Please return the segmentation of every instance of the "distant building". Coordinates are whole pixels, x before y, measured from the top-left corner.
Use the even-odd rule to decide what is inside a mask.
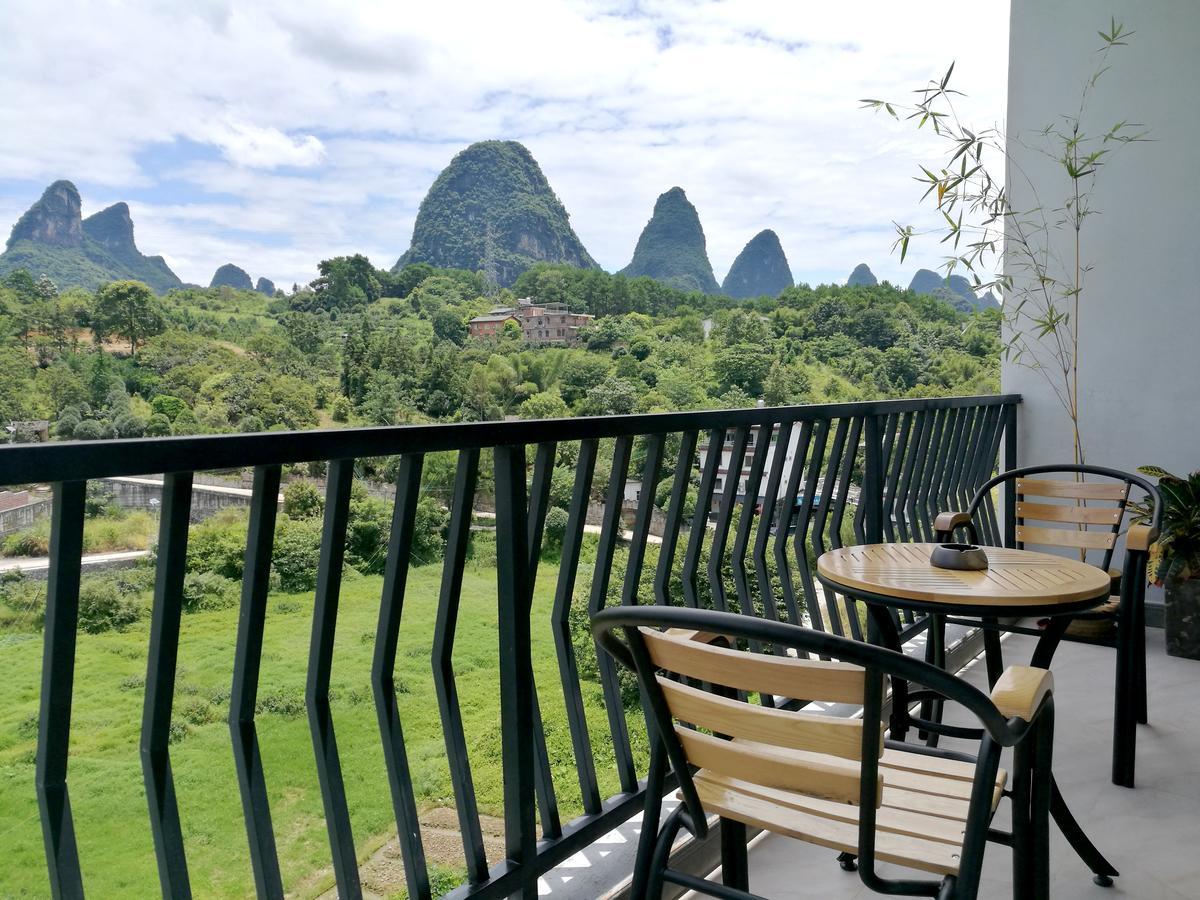
[[[473,337],[496,337],[509,321],[515,321],[521,327],[524,340],[529,343],[574,345],[579,343],[578,330],[594,320],[592,315],[571,312],[566,304],[558,303],[539,304],[527,298],[519,299],[517,307],[499,307],[482,316],[476,317],[468,321],[468,332]]]
[[[520,320],[512,310],[494,310],[486,315],[474,317],[468,321],[468,331],[470,336],[487,338],[496,337],[503,329],[506,323],[510,321],[520,324]]]

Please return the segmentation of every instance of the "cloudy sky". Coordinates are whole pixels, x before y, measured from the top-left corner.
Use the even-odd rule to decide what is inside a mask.
[[[937,160],[937,139],[857,108],[859,97],[901,98],[954,61],[966,121],[997,125],[1004,115],[1008,4],[1002,0],[820,3],[777,0],[475,0],[336,2],[2,0],[0,74],[7,100],[0,107],[0,229],[13,222],[52,179],[69,178],[81,189],[85,216],[121,199],[130,203],[142,252],[163,255],[183,280],[207,284],[216,266],[229,261],[286,286],[314,278],[317,260],[362,251],[378,266],[390,266],[408,246],[419,202],[439,171],[470,141],[495,138],[522,141],[539,161],[589,252],[610,272],[626,265],[658,194],[679,184],[698,208],[718,280],[748,239],[767,226],[777,231],[798,281],[841,282],[857,262],[868,261],[877,275],[906,284],[916,268],[941,261],[935,241],[916,245],[902,268],[890,251],[893,220],[922,223],[914,165]]]

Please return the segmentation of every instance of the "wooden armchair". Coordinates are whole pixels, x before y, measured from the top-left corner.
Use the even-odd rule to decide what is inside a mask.
[[[1091,625],[1111,623],[1109,631],[1068,630],[1063,639],[1114,647],[1117,651],[1112,774],[1113,784],[1134,787],[1137,723],[1147,723],[1147,696],[1145,650],[1145,598],[1148,550],[1156,538],[1161,504],[1156,486],[1139,475],[1095,466],[1063,464],[1018,468],[993,477],[977,491],[966,510],[940,513],[934,524],[938,541],[950,541],[960,532],[975,544],[981,541],[976,515],[994,488],[1012,482],[1016,497],[1011,545],[1020,548],[1048,548],[1071,551],[1107,571],[1113,579],[1113,597],[1095,610],[1075,616],[1075,621]],[[1017,625],[1007,626],[991,621],[985,633],[989,676],[994,679],[1002,667],[997,630],[1038,635],[1039,631]],[[1128,504],[1133,487],[1145,492],[1154,503],[1153,521],[1148,525],[1128,525]],[[1119,570],[1112,567],[1120,535],[1125,534],[1124,558]],[[944,629],[944,621],[933,626]],[[1089,480],[1076,480],[1080,474]]]
[[[631,891],[636,900],[660,897],[665,882],[721,898],[750,898],[745,826],[749,825],[840,851],[844,859],[856,858],[861,881],[875,892],[943,898],[975,898],[985,844],[990,836],[1012,846],[1015,895],[1048,898],[1048,819],[1053,721],[1052,677],[1047,670],[1013,668],[999,680],[991,697],[931,664],[879,647],[784,623],[728,613],[665,607],[616,607],[592,616],[593,633],[605,650],[636,672],[652,740],[642,833]],[[882,708],[885,678],[893,675],[915,681],[964,706],[980,720],[985,733],[977,758],[883,740]],[[670,849],[681,827],[701,839],[708,834],[708,816],[720,817],[722,885],[670,868]],[[749,700],[752,694],[864,705],[862,719],[843,719]],[[1007,783],[1013,799],[1013,833],[988,832]],[[937,876],[931,879],[887,879],[876,873],[876,862],[891,863]],[[670,773],[677,782],[682,803],[658,828],[662,798]],[[1013,777],[998,767],[1002,747],[1016,747]],[[773,647],[775,655],[739,650],[740,645]]]

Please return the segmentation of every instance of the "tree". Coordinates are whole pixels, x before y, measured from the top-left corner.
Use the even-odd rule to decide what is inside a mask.
[[[138,344],[147,337],[163,332],[167,323],[152,290],[140,281],[117,281],[104,286],[98,291],[93,318],[93,329],[100,335],[112,333],[129,340],[131,356],[136,354]]]

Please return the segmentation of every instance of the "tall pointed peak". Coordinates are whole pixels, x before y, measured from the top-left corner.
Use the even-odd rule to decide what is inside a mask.
[[[568,214],[533,155],[520,142],[491,140],[475,143],[460,151],[438,176],[419,207],[410,247],[399,259],[395,268],[417,263],[487,272],[490,279],[503,286],[510,285],[522,272],[538,262],[564,263],[584,268],[598,268],[571,226]]]
[[[119,252],[137,252],[134,237],[134,226],[127,203],[122,201],[114,204],[90,216],[82,222],[83,231],[87,237],[111,250]]]
[[[847,286],[877,286],[878,280],[870,268],[866,263],[860,263],[854,268],[847,281]]]
[[[743,299],[764,296],[774,297],[794,284],[789,265],[777,234],[772,229],[763,229],[749,241],[734,261],[722,285],[723,292],[732,297]]]
[[[629,277],[646,276],[681,290],[696,290],[711,294],[719,291],[706,250],[706,241],[697,210],[687,198],[683,189],[677,186],[661,194],[656,200],[652,216],[640,235],[631,262],[621,273]]]
[[[66,247],[80,246],[83,242],[80,193],[72,182],[60,179],[48,186],[40,197],[21,217],[13,228],[7,244],[11,248],[16,242],[24,240],[39,244]]]

